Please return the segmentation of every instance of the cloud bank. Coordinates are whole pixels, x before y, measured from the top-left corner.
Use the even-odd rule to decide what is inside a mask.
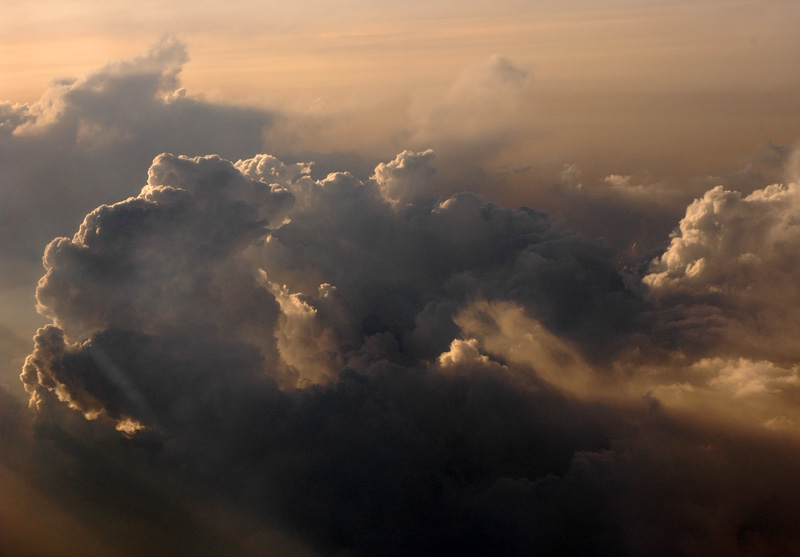
[[[677,368],[696,377],[680,384],[653,370],[662,360],[631,363],[630,347],[655,354],[672,348],[663,328],[690,336],[687,314],[730,312],[720,326],[732,334],[748,325],[736,314],[741,304],[775,307],[748,289],[760,272],[771,272],[793,230],[787,226],[795,186],[771,186],[745,198],[716,188],[691,206],[670,246],[642,279],[643,296],[628,286],[605,249],[529,209],[503,209],[467,192],[440,201],[429,186],[434,153],[405,151],[362,182],[345,171],[315,181],[310,175],[311,163],[288,165],[266,154],[233,163],[219,157],[157,156],[139,196],[91,211],[74,237],[54,239],[45,251],[45,273],[37,290],[40,311],[54,323],[40,330],[21,377],[41,417],[66,406],[80,411],[97,428],[117,428],[122,451],[143,450],[168,476],[182,469],[195,489],[220,489],[225,502],[239,501],[247,512],[305,544],[309,551],[408,554],[460,553],[471,549],[508,554],[707,552],[719,547],[745,554],[797,545],[794,523],[775,509],[792,509],[795,489],[787,462],[797,462],[796,444],[778,437],[761,440],[754,432],[793,426],[793,415],[774,415],[768,424],[752,423],[738,433],[720,410],[715,425],[705,424],[691,408],[712,412],[727,397],[757,407],[767,395],[789,407],[798,382],[795,370],[750,359],[747,347],[721,336],[695,337]],[[778,492],[778,478],[752,483],[746,462],[763,450],[789,490]],[[726,298],[714,292],[726,271],[742,277]],[[752,275],[741,274],[735,254],[755,251],[762,259],[747,261]],[[615,367],[640,376],[626,382]]]
[[[39,329],[20,376],[31,408],[0,388],[0,466],[9,472],[0,488],[15,505],[0,524],[32,524],[64,536],[64,553],[123,554],[563,555],[790,554],[800,551],[796,471],[800,461],[800,372],[795,344],[800,199],[790,159],[784,181],[740,194],[724,181],[688,204],[673,233],[657,241],[646,217],[664,218],[682,201],[665,184],[612,173],[599,185],[583,185],[578,166],[568,166],[550,192],[597,227],[612,219],[604,240],[580,233],[565,220],[528,207],[506,208],[470,191],[442,194],[436,150],[404,150],[364,173],[335,153],[321,162],[259,153],[269,114],[214,105],[176,93],[178,71],[187,58],[181,43],[165,42],[141,59],[109,65],[88,77],[55,86],[40,106],[4,108],[3,144],[18,153],[60,153],[37,174],[25,156],[11,166],[20,183],[5,190],[17,209],[52,219],[79,175],[85,185],[68,210],[85,215],[71,237],[58,235],[72,216],[36,233],[56,236],[44,249],[44,274],[36,289],[37,309],[50,323]],[[466,73],[429,117],[428,135],[477,125],[484,136],[502,136],[512,117],[501,107],[467,121],[460,116],[499,94],[511,102],[526,88],[527,76],[507,59],[497,58]],[[0,549],[50,551],[21,528]],[[21,190],[38,174],[45,197]],[[52,174],[60,163],[77,172],[55,183]],[[639,225],[623,243],[623,223]],[[628,241],[647,243],[648,252],[631,250]],[[26,235],[4,224],[12,238]]]

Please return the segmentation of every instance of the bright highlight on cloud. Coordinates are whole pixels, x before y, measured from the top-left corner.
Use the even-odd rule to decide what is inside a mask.
[[[474,192],[470,182],[452,196],[439,189],[436,149],[404,150],[361,172],[366,158],[307,152],[284,158],[266,153],[272,115],[202,102],[176,90],[186,51],[169,40],[138,60],[110,65],[87,77],[55,86],[45,103],[5,109],[1,141],[15,153],[59,154],[38,171],[30,158],[13,162],[6,196],[16,210],[36,207],[49,220],[79,182],[84,185],[68,211],[86,215],[66,236],[55,234],[44,250],[44,274],[36,289],[37,309],[50,323],[39,329],[20,376],[31,405],[27,410],[2,389],[0,464],[71,510],[89,532],[74,532],[122,555],[182,551],[194,554],[547,554],[768,554],[800,551],[798,517],[800,448],[797,294],[800,200],[795,176],[745,194],[716,185],[688,205],[674,232],[653,250],[652,231],[634,231],[623,246],[579,232],[580,225],[529,207],[504,207]],[[491,151],[492,138],[505,141],[529,76],[508,59],[497,57],[464,73],[418,129],[419,136],[451,146],[447,166],[472,149]],[[568,166],[550,192],[595,223],[665,218],[657,199],[674,206],[679,200],[664,183],[611,173],[601,184],[583,184],[578,165]],[[33,248],[6,241],[1,249],[26,263]],[[7,238],[24,238],[24,224],[0,224]],[[46,202],[59,163],[69,169]],[[647,244],[648,255],[628,250],[627,242]],[[64,231],[72,216],[46,230]],[[39,178],[41,190],[25,190]]]
[[[682,307],[675,310],[684,313],[679,318],[698,335],[720,335],[745,354],[776,358],[789,362],[797,361],[796,341],[799,322],[793,309],[798,301],[797,281],[798,277],[797,253],[800,239],[800,199],[796,183],[770,185],[745,196],[719,186],[709,191],[690,206],[666,252],[655,261],[644,281],[660,304]]]

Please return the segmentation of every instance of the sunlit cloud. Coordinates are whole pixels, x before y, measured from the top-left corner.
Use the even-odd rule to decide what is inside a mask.
[[[440,4],[360,7],[353,3],[277,7],[267,17],[244,0],[222,12],[198,9],[179,25],[185,6],[165,6],[162,25],[169,33],[145,53],[54,80],[34,102],[19,98],[0,105],[0,214],[0,469],[7,471],[0,489],[15,506],[0,517],[16,534],[0,543],[0,552],[53,552],[50,543],[30,538],[35,528],[64,533],[63,551],[128,555],[183,552],[214,555],[295,554],[749,554],[797,552],[800,445],[798,322],[800,203],[793,109],[768,103],[796,92],[783,55],[759,65],[755,48],[774,54],[794,43],[778,20],[797,9],[780,1],[759,9],[744,1],[709,5],[543,3],[534,9],[512,1],[491,9],[468,1],[457,18]],[[125,32],[119,5],[100,13],[128,41],[157,6],[146,3]],[[94,12],[80,4],[70,13],[40,1],[42,28]],[[253,15],[222,31],[217,23],[233,9]],[[233,54],[252,37],[260,37],[242,59]],[[194,28],[187,41],[171,37],[184,24]],[[23,22],[30,12],[15,4],[11,9]],[[344,16],[363,9],[363,22]]]

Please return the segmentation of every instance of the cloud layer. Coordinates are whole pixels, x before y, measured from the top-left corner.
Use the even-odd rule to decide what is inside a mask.
[[[453,176],[480,178],[494,145],[514,138],[516,106],[528,92],[528,75],[501,56],[465,72],[419,122],[417,140],[452,146],[443,150],[404,150],[364,172],[365,157],[257,154],[275,114],[208,103],[181,94],[177,77],[187,53],[180,43],[166,40],[140,59],[109,65],[84,78],[56,84],[38,106],[4,106],[0,140],[11,156],[3,192],[7,214],[39,214],[42,229],[20,217],[2,221],[4,259],[26,265],[45,238],[44,273],[36,289],[37,310],[50,323],[39,329],[20,376],[32,406],[26,410],[5,386],[0,391],[1,494],[16,503],[0,524],[26,524],[64,536],[64,551],[128,555],[412,554],[595,555],[794,554],[800,550],[798,517],[800,442],[797,294],[800,198],[790,150],[767,145],[773,165],[786,164],[784,182],[736,191],[735,186],[764,178],[758,173],[695,182],[676,194],[668,183],[619,173],[585,185],[578,165],[566,166],[558,183],[536,190],[564,210],[559,217],[524,206],[509,209],[467,190],[450,195]],[[26,538],[32,527],[0,543],[0,553],[47,546]],[[4,361],[11,365],[16,331],[0,328]],[[305,126],[285,116],[267,135]],[[487,182],[463,182],[460,189],[491,189]],[[436,168],[442,159],[449,172],[443,186]],[[449,168],[469,154],[460,174]],[[693,190],[704,192],[691,203],[683,200]]]
[[[430,185],[434,153],[406,151],[378,167],[366,182],[344,172],[313,180],[310,163],[288,165],[266,154],[233,163],[219,157],[157,156],[139,196],[91,211],[73,238],[57,238],[45,250],[45,274],[37,290],[40,311],[54,322],[39,331],[21,377],[43,421],[65,405],[82,412],[98,430],[117,428],[121,451],[144,450],[167,477],[180,471],[193,490],[213,489],[258,520],[250,538],[275,529],[309,551],[395,554],[488,553],[703,553],[719,549],[746,554],[798,547],[794,522],[783,514],[792,508],[796,489],[789,472],[800,457],[795,442],[776,437],[760,441],[753,431],[793,430],[797,372],[775,363],[757,363],[745,344],[733,342],[749,326],[738,312],[779,307],[751,289],[768,272],[788,289],[794,269],[783,253],[794,240],[795,185],[769,187],[745,197],[716,188],[690,207],[669,247],[636,286],[619,273],[607,248],[574,234],[531,208],[503,209],[467,192],[439,200]],[[692,336],[691,316],[708,312],[719,317],[722,335]],[[727,399],[760,412],[743,424],[721,410]],[[754,455],[778,472],[754,483],[748,462]],[[713,412],[718,425],[703,424],[701,412]],[[672,352],[675,341],[685,349],[681,360]],[[220,532],[219,544],[236,544]],[[769,410],[764,396],[781,404]]]

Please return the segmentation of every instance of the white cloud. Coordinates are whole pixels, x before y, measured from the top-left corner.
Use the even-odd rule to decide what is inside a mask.
[[[405,151],[401,153],[392,161],[388,163],[380,163],[375,170],[374,177],[384,198],[396,206],[413,205],[432,202],[436,197],[430,181],[436,170],[429,164],[434,157],[434,152],[430,149],[420,153]]]
[[[800,301],[797,286],[800,274],[800,191],[795,183],[770,185],[746,196],[717,186],[690,205],[666,252],[652,262],[649,273],[642,279],[652,300],[665,312],[670,327],[691,329],[699,336],[716,337],[732,354],[789,361],[799,358],[795,340],[800,329],[800,321],[793,309]]]

